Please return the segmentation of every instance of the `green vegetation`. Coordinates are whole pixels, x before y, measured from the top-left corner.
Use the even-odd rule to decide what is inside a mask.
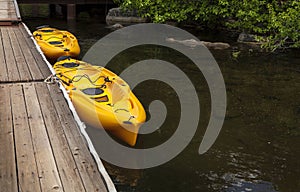
[[[273,51],[278,48],[283,48],[300,47],[300,0],[115,0],[122,8],[131,10],[133,9],[138,11],[141,16],[150,18],[153,22],[162,23],[168,21],[186,22],[187,21],[195,21],[202,25],[209,27],[222,26],[231,29],[237,29],[244,32],[258,35],[259,40],[263,41],[263,47]]]

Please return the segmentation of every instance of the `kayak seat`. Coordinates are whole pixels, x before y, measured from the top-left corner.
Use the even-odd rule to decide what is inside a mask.
[[[82,91],[82,92],[88,95],[99,95],[105,92],[104,91],[104,90],[100,88],[87,88],[80,91]]]
[[[66,68],[74,68],[79,66],[80,65],[74,62],[66,62],[68,63],[63,63],[62,66]]]

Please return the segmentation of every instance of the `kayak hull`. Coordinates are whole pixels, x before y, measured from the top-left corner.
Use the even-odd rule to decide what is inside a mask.
[[[54,68],[56,72],[56,76],[60,79],[64,86],[67,90],[74,106],[81,120],[87,124],[95,128],[104,129],[132,147],[136,144],[139,128],[145,122],[146,116],[145,110],[140,102],[132,92],[126,82],[112,72],[102,67],[93,66],[84,62],[73,59],[65,59],[67,60],[60,61],[54,64]],[[70,67],[71,64],[77,67]],[[64,67],[67,63],[68,67]]]
[[[75,36],[69,32],[68,31],[64,31],[53,28],[48,27],[44,27],[37,30],[33,32],[33,35],[38,44],[45,55],[50,61],[56,61],[59,57],[64,56],[69,56],[75,58],[80,54],[80,48],[77,40]]]

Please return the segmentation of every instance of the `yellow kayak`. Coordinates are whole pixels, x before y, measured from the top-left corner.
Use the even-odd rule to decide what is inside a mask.
[[[145,122],[146,116],[143,106],[130,89],[127,83],[118,76],[109,70],[99,66],[94,66],[84,62],[69,58],[59,61],[54,64],[54,69],[56,73],[56,77],[60,80],[68,92],[74,106],[81,120],[91,126],[98,128],[103,128],[111,133],[121,140],[132,146],[136,144],[137,137],[140,126]]]
[[[68,31],[64,31],[53,28],[47,27],[43,27],[33,32],[33,36],[47,58],[53,61],[62,56],[78,57],[76,56],[78,56],[80,52],[80,48],[77,40],[75,36],[69,32]]]

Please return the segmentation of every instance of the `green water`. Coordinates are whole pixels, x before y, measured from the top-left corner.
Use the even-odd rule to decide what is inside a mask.
[[[193,64],[188,62],[169,50],[159,47],[144,47],[137,49],[132,49],[116,58],[107,65],[108,68],[118,73],[135,61],[145,58],[162,58],[174,63],[189,76],[196,87],[201,107],[200,121],[197,133],[186,149],[178,156],[166,164],[157,167],[144,170],[132,170],[124,169],[105,163],[119,191],[130,192],[187,192],[210,191],[215,192],[220,191],[229,192],[233,191],[278,192],[297,192],[300,188],[300,62],[299,50],[271,54],[258,51],[248,47],[233,43],[234,48],[226,50],[212,52],[219,65],[224,77],[227,93],[227,112],[223,128],[213,147],[203,155],[198,155],[198,149],[209,119],[210,109],[210,95],[205,81],[202,75]],[[174,133],[180,117],[179,108],[179,102],[173,90],[165,84],[157,81],[147,81],[133,90],[145,107],[153,100],[158,99],[163,101],[168,109],[168,115],[166,121],[159,130],[151,134],[139,137],[137,148],[155,146],[167,140]],[[28,19],[24,22],[33,30],[38,25],[49,24],[54,27],[71,30],[78,38],[82,49],[80,57],[99,39],[112,31],[96,20],[78,22],[70,24],[58,19]],[[207,35],[194,30],[193,34],[197,35],[199,39],[214,41],[214,39],[231,41],[230,36],[224,36],[219,34]],[[232,53],[235,49],[241,51],[236,58]]]

